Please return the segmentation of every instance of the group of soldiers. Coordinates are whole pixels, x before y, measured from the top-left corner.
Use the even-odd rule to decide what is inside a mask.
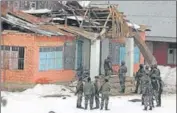
[[[97,76],[96,75],[95,80],[92,84],[90,77],[89,76],[85,82],[82,78],[79,78],[79,80],[76,89],[77,101],[77,108],[82,108],[87,109],[88,107],[88,103],[89,101],[91,111],[93,109],[98,109],[100,108],[102,110],[104,106],[106,111],[107,109],[108,111],[109,96],[111,88],[110,89],[109,80],[110,74],[111,76],[113,72],[111,60],[109,56],[105,59],[104,64],[105,76],[103,84],[100,85],[98,79],[100,78]],[[120,92],[124,93],[125,89],[125,75],[127,72],[127,68],[124,61],[123,62],[122,60],[121,65],[118,71],[119,77],[120,82],[121,90]],[[85,101],[85,107],[83,107],[81,106],[82,102],[82,99],[84,93]],[[96,106],[97,107],[93,108],[93,105],[95,99]],[[100,93],[101,95],[101,108],[100,105]]]
[[[77,96],[77,108],[83,108],[84,108],[86,111],[88,107],[88,103],[89,101],[90,110],[97,109],[98,109],[102,110],[104,106],[106,111],[107,109],[108,111],[108,104],[109,98],[110,86],[108,82],[108,79],[105,79],[103,84],[102,84],[100,88],[99,85],[100,87],[98,79],[100,77],[96,76],[94,82],[92,82],[90,77],[87,78],[85,82],[84,80],[80,78],[77,85],[76,89],[76,93],[75,93]],[[83,107],[82,106],[82,99],[84,93],[85,102],[85,106]],[[99,94],[101,94],[101,107],[100,106],[100,99]],[[95,99],[96,107],[93,107],[94,101]]]
[[[147,110],[148,106],[151,111],[154,106],[154,100],[153,102],[154,98],[156,101],[157,107],[160,107],[161,105],[161,96],[163,89],[163,83],[161,79],[160,72],[160,71],[157,66],[156,64],[151,66],[152,67],[147,66],[146,65],[144,70],[144,65],[142,64],[140,64],[140,68],[136,74],[135,78],[136,82],[137,80],[136,87],[135,93],[138,93],[142,94],[142,105],[144,105],[144,110]],[[138,89],[140,89],[139,92],[138,91]]]
[[[90,77],[88,77],[85,81],[81,78],[80,77],[76,88],[76,89],[77,101],[77,108],[82,108],[87,109],[88,107],[88,103],[89,101],[91,111],[93,109],[98,109],[100,108],[102,110],[104,106],[106,111],[107,109],[108,111],[109,95],[111,89],[109,83],[109,76],[114,73],[113,72],[111,60],[109,56],[105,59],[104,64],[105,75],[104,82],[101,86],[99,85],[98,76],[95,77],[95,81],[93,82],[92,82]],[[157,108],[161,106],[161,96],[163,89],[163,83],[160,76],[160,70],[158,69],[156,64],[151,66],[152,67],[147,66],[143,67],[145,66],[142,64],[140,64],[140,67],[135,77],[136,83],[136,88],[135,93],[139,93],[142,94],[142,105],[144,105],[144,110],[147,110],[149,106],[149,110],[153,110],[152,109],[154,106],[154,102],[153,100],[155,99],[157,104]],[[120,85],[120,92],[123,93],[125,92],[125,81],[127,70],[127,68],[124,61],[121,61],[121,66],[119,67],[118,74]],[[85,107],[82,107],[82,99],[84,93],[85,101]],[[93,108],[93,105],[95,99],[96,106],[97,107]],[[101,94],[101,108],[100,105],[100,98],[99,94]]]

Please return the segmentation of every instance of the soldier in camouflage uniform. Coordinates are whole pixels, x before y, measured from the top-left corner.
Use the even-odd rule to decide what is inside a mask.
[[[96,76],[95,79],[94,83],[95,91],[95,96],[94,94],[96,105],[96,109],[98,109],[100,104],[99,97],[99,83],[98,78],[100,77]]]
[[[152,69],[150,73],[150,75],[152,83],[154,95],[157,105],[157,107],[160,107],[161,105],[161,96],[163,89],[162,83],[163,85],[163,83],[160,76],[160,71],[157,67],[157,65],[153,65]]]
[[[76,87],[76,91],[75,95],[77,95],[77,108],[82,108],[81,103],[82,103],[83,89],[83,85],[82,78],[80,78],[78,82]]]
[[[94,90],[94,86],[91,82],[90,76],[85,83],[84,87],[83,85],[83,90],[85,98],[85,109],[87,109],[88,105],[88,101],[90,104],[90,108],[92,111],[93,107],[93,94],[95,93]]]
[[[99,92],[101,93],[101,111],[103,108],[105,103],[105,110],[108,110],[109,97],[110,91],[110,89],[111,91],[110,86],[108,82],[108,79],[105,79],[105,81],[101,87]]]
[[[137,73],[136,74],[135,79],[137,82],[136,81],[136,86],[135,93],[138,93],[138,91],[140,84],[140,80],[143,75],[145,72],[143,64],[139,64],[141,65],[138,67],[140,67]]]
[[[147,110],[147,107],[149,107],[149,110],[152,110],[153,104],[153,90],[150,77],[146,74],[144,73],[142,77],[141,78],[141,82],[142,90],[141,88],[142,92],[142,100],[144,103],[144,110]]]
[[[112,68],[112,64],[111,59],[108,55],[107,59],[105,59],[104,64],[105,76],[107,76],[111,75],[111,72],[113,72]]]
[[[119,92],[124,93],[125,91],[125,79],[127,71],[127,67],[125,66],[125,62],[123,61],[122,60],[121,65],[118,71],[119,79],[120,84],[121,88],[121,91]]]

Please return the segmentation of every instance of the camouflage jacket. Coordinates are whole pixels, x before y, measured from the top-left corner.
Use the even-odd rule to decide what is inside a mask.
[[[96,92],[95,91],[93,83],[89,82],[85,82],[85,86],[84,84],[83,89],[84,95],[92,95]]]
[[[141,78],[141,83],[140,81],[141,86],[141,90],[143,95],[152,95],[153,94],[153,90],[150,77],[147,75],[143,75]]]
[[[80,81],[77,83],[76,90],[76,94],[79,93],[83,93],[83,83],[84,82]]]
[[[107,81],[107,83],[104,83],[101,87],[99,92],[102,94],[109,95],[111,88],[110,89],[110,85]]]
[[[121,75],[125,75],[127,72],[127,68],[124,64],[122,67],[121,65],[118,71],[119,77]]]
[[[139,69],[137,73],[136,72],[135,80],[140,80],[143,75],[145,74],[145,70],[143,69]]]
[[[112,70],[112,64],[110,60],[106,59],[105,58],[104,65],[104,69],[107,70]]]

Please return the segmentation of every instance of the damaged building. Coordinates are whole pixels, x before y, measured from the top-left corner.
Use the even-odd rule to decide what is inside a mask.
[[[117,71],[122,60],[126,60],[128,54],[126,50],[126,43],[127,39],[125,37],[136,31],[140,31],[140,43],[145,39],[145,31],[148,29],[144,26],[134,24],[124,18],[126,17],[122,12],[118,12],[116,6],[112,5],[107,5],[108,7],[104,8],[92,7],[84,8],[76,2],[62,3],[58,2],[60,9],[48,11],[51,9],[46,10],[34,9],[39,11],[30,12],[29,9],[24,10],[23,8],[16,9],[10,8],[7,10],[8,5],[6,1],[2,6],[1,10],[3,11],[1,18],[2,20],[3,30],[2,34],[1,55],[3,59],[0,64],[3,68],[2,72],[2,81],[9,82],[40,83],[42,79],[48,83],[61,82],[65,82],[74,80],[76,75],[76,70],[82,66],[85,70],[89,70],[92,78],[97,75],[104,74],[103,65],[104,59],[109,55],[112,57],[114,71]],[[144,62],[144,58],[140,51],[138,46],[134,43],[134,61],[134,67],[133,72],[137,72],[139,64]],[[50,14],[44,17],[40,15]]]

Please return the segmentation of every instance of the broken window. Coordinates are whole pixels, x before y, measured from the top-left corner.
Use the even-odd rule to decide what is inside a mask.
[[[24,68],[24,47],[12,46],[1,46],[1,58],[4,60],[1,60],[1,66],[3,69],[18,70],[23,70]]]
[[[40,53],[39,69],[41,71],[53,70],[57,70],[62,69],[63,65],[63,47],[61,46],[59,47],[41,47],[39,51]]]

